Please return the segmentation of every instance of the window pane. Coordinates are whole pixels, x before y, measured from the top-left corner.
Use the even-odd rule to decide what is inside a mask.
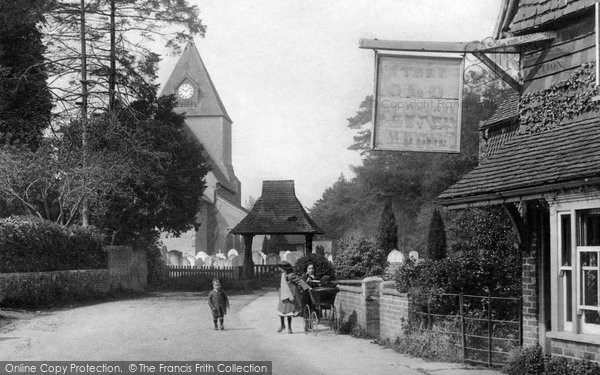
[[[582,270],[582,305],[591,306],[598,306],[598,293],[597,270]]]
[[[600,324],[600,316],[597,311],[589,310],[583,310],[584,318],[585,323],[592,324]]]
[[[561,258],[562,266],[571,266],[571,215],[561,215],[561,250]]]
[[[598,265],[597,260],[597,253],[595,252],[591,252],[587,251],[589,252],[581,252],[580,255],[580,265],[583,267],[593,267]]]
[[[572,322],[572,299],[573,301],[572,294],[572,271],[565,271],[564,277],[565,299],[566,304],[565,307],[565,320],[568,322]]]
[[[581,246],[600,246],[600,209],[581,210],[580,219],[580,223],[578,243]]]

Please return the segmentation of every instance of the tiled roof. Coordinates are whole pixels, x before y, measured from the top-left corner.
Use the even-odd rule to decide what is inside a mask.
[[[523,33],[540,27],[561,18],[593,6],[595,1],[593,0],[519,0],[516,12],[509,27],[510,31],[517,34]]]
[[[251,211],[232,231],[234,234],[318,234],[323,233],[321,229],[309,216],[295,195],[294,180],[279,180],[277,181],[263,181],[262,194],[260,198],[256,201]]]
[[[500,103],[498,107],[490,117],[486,120],[481,123],[480,128],[482,130],[491,127],[496,124],[516,119],[519,113],[519,101],[520,97],[519,92],[513,91],[502,101]]]
[[[495,199],[522,196],[532,193],[546,193],[571,184],[579,186],[593,182],[592,178],[600,177],[600,118],[594,117],[568,123],[541,133],[519,134],[505,144],[484,163],[480,165],[440,195],[437,202],[443,205],[457,205],[463,203],[472,203]]]

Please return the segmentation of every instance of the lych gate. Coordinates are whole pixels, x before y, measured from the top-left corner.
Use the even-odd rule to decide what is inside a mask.
[[[243,279],[253,278],[252,243],[254,235],[293,235],[304,234],[306,242],[305,253],[312,253],[312,240],[314,235],[323,233],[319,227],[309,216],[295,195],[294,180],[280,180],[278,181],[263,181],[262,195],[255,203],[250,212],[231,232],[242,235],[244,239],[244,256]]]

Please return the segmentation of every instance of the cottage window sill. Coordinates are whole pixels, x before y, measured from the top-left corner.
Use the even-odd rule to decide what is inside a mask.
[[[570,341],[589,344],[600,345],[600,336],[596,335],[588,334],[577,334],[570,332],[546,332],[546,336],[550,338],[562,340],[566,341]]]

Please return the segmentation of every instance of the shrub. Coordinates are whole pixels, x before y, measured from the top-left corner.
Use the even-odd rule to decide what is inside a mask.
[[[504,372],[509,375],[538,375],[544,374],[544,355],[542,349],[538,344],[534,347],[524,348],[512,353],[511,357],[508,364],[502,368]]]
[[[588,358],[584,358],[580,361],[569,361],[563,357],[556,357],[548,355],[544,355],[540,346],[538,346],[521,349],[513,352],[508,364],[501,369],[508,375],[536,375],[540,374],[549,375],[600,375],[600,367],[596,362],[591,362]]]
[[[46,220],[30,217],[11,217],[4,219],[0,219],[0,272],[33,272],[78,269],[107,268],[107,254],[102,245],[102,236],[94,227],[65,227]]]
[[[387,263],[387,253],[382,249],[378,247],[373,239],[364,236],[347,238],[340,240],[337,254],[334,263],[336,274],[339,279],[359,279],[371,276],[380,276],[384,274]]]
[[[411,328],[409,324],[403,323],[403,328],[404,334],[396,339],[396,341],[390,345],[395,351],[417,357],[424,358],[433,358],[442,360],[458,362],[462,361],[462,353],[459,345],[457,345],[456,339],[450,335],[438,332],[422,331]]]
[[[416,261],[408,260],[397,269],[394,275],[396,287],[400,292],[423,293],[437,292],[450,293],[465,293],[475,295],[486,295],[490,293],[494,296],[512,296],[520,294],[520,267],[515,267],[513,258],[497,259],[497,256],[491,259],[469,255],[460,257],[452,257],[439,260],[422,260]]]
[[[330,276],[333,279],[335,279],[335,271],[332,263],[323,256],[312,253],[298,259],[294,267],[295,272],[300,275],[307,271],[305,270],[309,264],[313,264],[315,269],[315,277],[319,279],[326,275]]]

